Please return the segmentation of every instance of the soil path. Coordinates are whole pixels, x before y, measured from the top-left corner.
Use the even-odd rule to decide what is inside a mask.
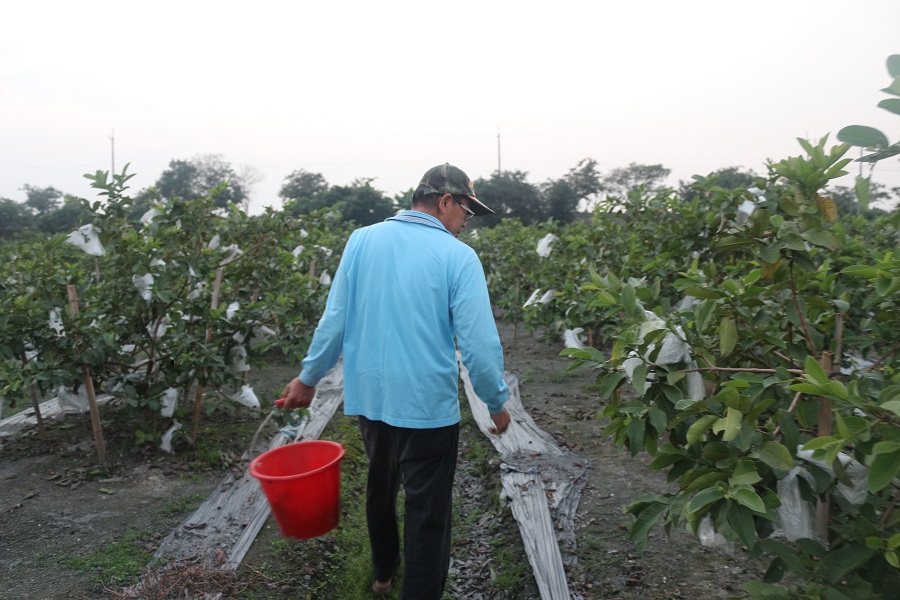
[[[88,415],[71,415],[50,424],[50,440],[41,442],[32,429],[12,438],[0,438],[0,594],[5,600],[56,598],[109,598],[92,576],[73,569],[71,559],[91,554],[137,532],[148,553],[215,488],[227,470],[150,451],[135,452],[134,444],[109,435],[111,469],[98,472]],[[505,350],[507,370],[518,376],[523,404],[541,428],[592,464],[576,518],[577,564],[567,566],[571,591],[585,599],[689,599],[741,597],[740,585],[762,575],[763,562],[750,560],[738,549],[731,553],[702,547],[694,536],[675,530],[669,538],[658,528],[652,532],[648,551],[641,557],[626,538],[630,518],[622,509],[638,495],[666,491],[665,476],[647,470],[648,458],[619,455],[609,442],[600,438],[604,423],[598,416],[604,405],[592,388],[593,376],[589,371],[566,373],[567,361],[559,356],[563,343],[520,332],[514,345],[510,324],[498,322]],[[261,397],[279,387],[294,370],[290,367],[273,368],[257,376],[256,390]],[[457,584],[456,590],[481,589],[480,597],[493,598],[490,581]],[[534,586],[525,585],[526,598],[534,598]],[[243,420],[258,422],[258,416],[244,415]],[[244,450],[236,445],[231,450],[238,455]],[[467,570],[457,569],[462,578]]]

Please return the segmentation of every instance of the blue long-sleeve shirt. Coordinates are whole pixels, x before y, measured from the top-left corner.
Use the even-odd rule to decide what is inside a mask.
[[[458,375],[454,337],[477,395],[484,401],[493,415],[502,411],[509,392],[503,378],[503,356],[481,263],[473,249],[456,239],[436,218],[418,211],[402,211],[384,222],[356,230],[349,239],[306,358],[302,361],[301,382],[315,386],[344,354],[344,412],[406,428],[438,428],[459,422]]]

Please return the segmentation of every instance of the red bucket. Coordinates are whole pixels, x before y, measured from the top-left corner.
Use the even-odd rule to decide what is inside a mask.
[[[251,462],[249,469],[251,475],[258,479],[283,536],[292,538],[305,539],[323,535],[337,526],[340,512],[340,464],[345,452],[344,447],[339,443],[321,440],[313,440],[288,444],[265,452]]]

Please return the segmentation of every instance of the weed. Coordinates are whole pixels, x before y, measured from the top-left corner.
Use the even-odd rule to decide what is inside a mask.
[[[147,552],[142,542],[146,542],[150,537],[150,533],[131,530],[124,532],[122,540],[108,545],[96,552],[86,556],[72,558],[65,561],[66,565],[78,572],[83,573],[95,572],[94,578],[99,583],[110,585],[121,586],[137,577],[144,566],[152,560],[152,553]]]

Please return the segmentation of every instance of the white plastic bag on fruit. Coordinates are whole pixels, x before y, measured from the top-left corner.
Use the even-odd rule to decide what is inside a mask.
[[[152,274],[148,273],[142,276],[133,275],[132,280],[135,288],[143,299],[148,302],[151,300],[151,289],[154,282],[154,278]]]
[[[230,320],[233,318],[240,308],[240,304],[237,302],[233,302],[226,308],[226,320]]]
[[[669,330],[666,334],[660,350],[652,364],[665,365],[691,361],[690,349],[684,340],[683,328],[676,327],[677,336]],[[665,321],[650,311],[645,311],[646,320],[641,325],[640,334],[641,340],[645,335],[658,330],[667,329]],[[648,361],[655,349],[655,344],[651,344],[645,357]]]
[[[583,333],[583,328],[568,329],[564,333],[564,342],[566,348],[570,348],[583,349],[584,345],[580,338],[580,334]]]
[[[538,243],[537,248],[537,252],[540,256],[545,258],[549,256],[551,252],[552,248],[552,244],[560,238],[552,233],[547,233]]]
[[[802,477],[811,482],[812,476],[803,467],[797,466],[790,470],[788,475],[777,482],[777,494],[781,504],[776,510],[778,518],[778,523],[771,537],[783,537],[791,541],[804,538],[815,538],[813,527],[813,515],[814,509],[810,503],[804,500],[801,496],[799,478]]]
[[[326,271],[321,274],[319,279],[319,283],[324,286],[330,286],[332,282],[332,279],[329,273]]]
[[[207,244],[208,249],[215,250],[219,248],[220,244],[220,236],[217,232],[213,237]]]
[[[92,256],[103,256],[105,251],[99,238],[97,229],[91,224],[87,224],[77,229],[69,234],[66,240],[68,243],[72,244],[81,249],[86,253]]]
[[[232,262],[242,255],[243,255],[243,251],[236,245],[229,245],[221,250],[228,253],[225,259],[222,260],[219,264],[220,267]]]
[[[729,542],[723,535],[717,532],[710,516],[706,514],[701,521],[698,527],[697,534],[702,546],[707,547],[720,548],[733,553],[733,542]]]
[[[523,307],[524,308],[536,303],[541,292],[540,289],[536,289],[529,297],[524,304]]]
[[[253,328],[249,344],[252,347],[269,342],[273,338],[277,337],[277,333],[272,329],[264,325],[260,325]]]
[[[60,313],[60,309],[52,309],[49,313],[48,327],[56,332],[56,335],[59,337],[65,336],[65,332]]]
[[[144,213],[139,221],[144,225],[148,225],[152,223],[153,219],[161,213],[155,208],[152,207]]]
[[[838,457],[852,486],[848,486],[842,482],[838,482],[836,489],[850,503],[859,506],[865,502],[868,492],[868,468],[845,453],[839,452]],[[831,466],[821,460],[813,458],[813,450],[801,450],[801,446],[798,446],[797,457],[813,464],[825,470],[831,477],[835,477],[835,473]]]
[[[245,384],[238,393],[232,396],[232,399],[245,406],[252,409],[259,409],[260,405],[259,401],[253,390],[253,388]]]
[[[172,444],[171,446],[172,439],[175,433],[183,427],[176,419],[163,436],[160,447],[163,452],[173,454]]]
[[[247,352],[243,345],[237,345],[230,352],[231,369],[236,372],[246,372],[250,370],[250,366],[247,362]]]
[[[87,412],[89,408],[89,402],[83,386],[77,395],[64,386],[59,386],[57,393],[57,400],[61,413],[67,413],[74,412],[83,413]]]
[[[169,387],[171,388],[166,389],[162,397],[160,415],[166,418],[172,417],[178,405],[178,389]]]

